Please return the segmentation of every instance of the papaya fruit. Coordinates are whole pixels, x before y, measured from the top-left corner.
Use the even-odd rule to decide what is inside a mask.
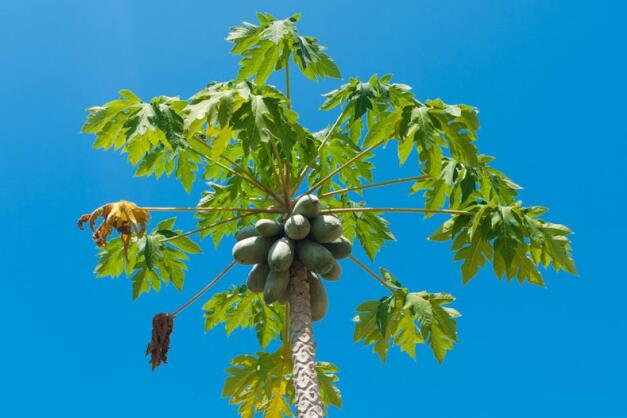
[[[338,280],[341,274],[342,270],[340,265],[334,258],[333,263],[333,265],[330,271],[326,273],[322,274],[322,277],[328,280]]]
[[[318,321],[325,317],[328,310],[328,297],[326,291],[322,282],[315,274],[309,273],[310,303],[312,321]]]
[[[318,197],[314,195],[304,195],[296,202],[292,212],[294,214],[299,214],[303,215],[308,218],[312,218],[318,216],[320,211],[320,202]]]
[[[280,299],[286,291],[288,287],[290,275],[289,270],[283,271],[275,271],[271,270],[267,277],[266,282],[264,288],[264,300],[268,305]]]
[[[342,259],[348,257],[352,252],[352,246],[351,242],[347,239],[342,236],[335,240],[328,243],[323,244],[325,248],[326,248],[333,254],[334,258],[338,259]]]
[[[249,274],[247,280],[247,285],[249,290],[254,293],[259,293],[263,292],[266,280],[269,273],[270,269],[267,264],[263,263],[254,265]]]
[[[309,234],[310,230],[310,224],[308,220],[304,215],[300,214],[294,214],[289,217],[285,223],[284,228],[286,235],[290,238],[294,240],[300,240],[305,238]]]
[[[294,242],[287,237],[283,237],[276,240],[269,250],[267,258],[268,264],[271,269],[275,271],[285,271],[289,269],[294,257]]]
[[[253,225],[243,227],[239,229],[236,233],[235,237],[236,241],[240,241],[246,238],[259,235]]]
[[[260,219],[255,223],[255,228],[258,234],[265,237],[275,237],[283,232],[283,224],[277,220],[269,219]]]
[[[232,253],[233,257],[239,264],[250,265],[266,262],[267,256],[270,248],[274,242],[274,240],[270,238],[257,236],[246,238],[236,243],[233,248]]]
[[[310,270],[315,273],[319,273],[321,274],[329,272],[333,267],[333,263],[335,260],[331,252],[324,247],[322,245],[308,239],[296,241],[296,254],[299,260]]]
[[[323,215],[314,218],[311,222],[311,238],[320,243],[329,243],[341,237],[343,231],[341,223],[339,219],[330,215]]]

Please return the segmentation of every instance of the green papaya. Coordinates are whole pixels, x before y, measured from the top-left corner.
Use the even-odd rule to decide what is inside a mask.
[[[247,285],[249,290],[254,293],[259,293],[263,292],[266,280],[269,273],[270,269],[267,264],[261,263],[254,266],[249,273],[247,281]]]
[[[314,195],[304,195],[296,202],[292,212],[294,214],[301,214],[308,218],[312,218],[318,216],[320,211],[320,202],[318,197]]]
[[[236,243],[232,250],[232,254],[234,258],[239,264],[250,265],[266,262],[267,256],[270,248],[274,242],[274,239],[258,236],[246,238]]]
[[[280,299],[286,291],[288,287],[290,275],[289,270],[285,271],[275,271],[271,270],[267,277],[264,289],[264,300],[268,305]]]
[[[275,241],[268,253],[268,257],[267,258],[269,267],[275,271],[284,271],[289,269],[294,257],[294,242],[287,237],[283,237]]]
[[[341,274],[342,270],[340,264],[334,259],[333,261],[333,265],[330,271],[321,275],[323,277],[328,280],[338,280]]]
[[[328,310],[328,297],[322,281],[313,274],[309,273],[310,302],[312,321],[318,321],[325,317]]]
[[[335,260],[331,252],[321,245],[308,239],[296,241],[296,253],[299,260],[310,270],[315,273],[319,273],[321,274],[329,272],[332,268]]]
[[[284,226],[285,234],[290,238],[294,240],[300,240],[305,238],[309,234],[310,230],[310,224],[308,220],[304,215],[300,214],[294,214],[288,218]]]
[[[348,257],[352,252],[352,246],[351,242],[347,239],[342,236],[335,240],[328,243],[323,244],[325,248],[326,248],[333,254],[334,258],[338,259],[342,259]]]
[[[257,236],[258,234],[255,228],[255,226],[251,225],[239,229],[236,233],[235,238],[238,241],[254,236]]]
[[[311,238],[320,243],[329,243],[341,237],[343,231],[341,223],[339,219],[330,215],[323,215],[315,218],[311,221]]]
[[[255,223],[255,228],[258,234],[265,237],[275,237],[283,232],[283,224],[277,220],[269,219],[260,219]]]

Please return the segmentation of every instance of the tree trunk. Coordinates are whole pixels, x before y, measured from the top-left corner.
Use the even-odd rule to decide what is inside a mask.
[[[298,262],[292,267],[289,292],[290,312],[290,336],[293,364],[293,380],[295,391],[297,413],[299,418],[323,418],[323,411],[317,374],[316,370],[315,347],[313,336],[310,301],[310,294],[307,269]]]

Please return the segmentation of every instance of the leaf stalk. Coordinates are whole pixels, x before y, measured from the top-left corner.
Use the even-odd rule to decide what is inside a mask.
[[[330,173],[315,183],[305,192],[300,196],[306,195],[311,193],[333,177],[342,170],[347,167],[354,162],[360,159],[370,152],[382,145],[386,141],[381,141],[363,150],[338,167]]]
[[[374,183],[370,183],[363,185],[347,188],[341,189],[320,194],[317,196],[321,199],[327,197],[359,190],[361,190],[389,185],[412,181],[419,180],[426,176],[414,176],[412,177],[408,177],[402,178],[379,182]]]
[[[378,212],[401,213],[429,213],[438,214],[461,215],[468,215],[471,213],[467,211],[457,210],[437,209],[415,208],[376,208],[359,207],[355,208],[340,208],[328,209],[320,211],[321,214],[333,214],[337,213],[360,212]]]
[[[237,261],[232,261],[228,266],[211,281],[198,292],[189,300],[177,309],[172,313],[170,315],[174,318],[180,313],[184,310],[190,306],[209,290],[230,271],[235,265]]]
[[[345,108],[340,114],[334,123],[331,127],[327,132],[323,140],[318,147],[316,154],[319,154],[320,151],[327,142],[338,127],[343,119],[346,111]],[[298,189],[307,175],[312,166],[308,163],[303,167],[291,191],[291,194],[294,194]]]
[[[351,254],[349,257],[352,261],[368,273],[371,277],[375,278],[378,282],[392,293],[394,293],[395,290],[386,283],[384,279],[379,276],[367,266]]]

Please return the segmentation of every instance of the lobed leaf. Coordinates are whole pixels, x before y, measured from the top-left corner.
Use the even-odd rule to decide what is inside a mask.
[[[259,342],[262,348],[266,348],[272,340],[280,336],[285,315],[285,308],[279,304],[269,306],[263,301],[263,297],[249,291],[246,285],[232,287],[225,291],[217,293],[203,306],[205,322],[205,331],[208,331],[223,323],[228,336],[237,328],[245,329],[254,328]]]
[[[324,47],[318,44],[318,40],[312,37],[299,35],[295,23],[300,19],[300,15],[294,15],[286,19],[277,19],[271,15],[266,13],[257,15],[259,22],[258,26],[248,22],[243,22],[243,26],[233,27],[226,40],[234,43],[232,53],[243,56],[240,62],[238,82],[253,77],[258,85],[263,85],[272,72],[280,70],[288,65],[290,55],[301,72],[307,77],[313,80],[329,77],[340,78],[340,72],[333,60],[324,51]]]
[[[98,255],[99,261],[95,270],[97,277],[117,277],[124,273],[131,278],[133,300],[152,289],[159,291],[163,283],[167,284],[172,283],[178,290],[182,289],[187,268],[185,263],[188,259],[187,254],[197,254],[202,252],[199,246],[186,236],[167,242],[162,242],[163,239],[179,235],[182,231],[173,229],[176,218],[171,218],[160,222],[152,232],[140,238],[133,238],[125,257],[123,244],[120,238],[113,239],[106,244]]]
[[[259,352],[254,355],[241,355],[234,358],[231,362],[231,367],[227,368],[227,377],[221,394],[229,399],[229,404],[238,405],[238,411],[241,417],[252,417],[257,413],[268,418],[278,418],[294,416],[291,406],[295,400],[292,376],[292,361],[288,351],[281,347],[278,351],[271,353]],[[327,362],[317,362],[316,366],[320,387],[320,394],[324,409],[332,406],[341,407],[342,402],[341,394],[335,383],[340,380],[337,376],[338,368],[332,364]]]
[[[456,251],[455,260],[462,260],[462,278],[465,283],[475,276],[480,268],[490,261],[498,278],[506,277],[508,281],[516,277],[521,284],[526,281],[541,286],[545,285],[539,267],[548,268],[551,264],[556,271],[561,270],[574,274],[578,274],[571,253],[571,245],[567,235],[571,234],[571,230],[563,225],[549,223],[537,217],[544,212],[544,208],[531,207],[526,209],[518,202],[511,205],[501,205],[492,202],[474,204],[466,208],[472,215],[459,215],[446,222],[429,238],[436,241],[452,240],[452,250]]]
[[[427,343],[431,348],[438,362],[442,363],[447,352],[453,348],[453,344],[457,342],[457,335],[455,318],[459,317],[459,313],[454,309],[443,306],[454,301],[452,295],[437,293],[429,293],[425,291],[411,293],[398,282],[388,270],[382,269],[387,280],[396,289],[392,295],[378,300],[371,300],[363,303],[357,307],[357,314],[354,318],[355,328],[353,341],[371,345],[382,361],[386,361],[389,349],[395,346],[415,359],[415,348],[417,344]]]

